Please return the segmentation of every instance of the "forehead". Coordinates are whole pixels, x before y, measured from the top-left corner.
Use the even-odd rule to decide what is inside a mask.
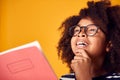
[[[78,25],[82,26],[86,26],[90,24],[94,24],[94,22],[89,18],[85,18],[81,19],[78,23]]]

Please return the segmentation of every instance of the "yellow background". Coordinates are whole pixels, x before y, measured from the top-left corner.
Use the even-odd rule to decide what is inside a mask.
[[[27,43],[32,41],[37,40],[39,41],[41,45],[46,57],[54,70],[57,76],[59,77],[63,74],[68,73],[68,68],[58,59],[56,47],[59,39],[60,37],[60,33],[57,29],[66,18],[72,15],[78,14],[80,9],[83,7],[87,6],[86,5],[87,0],[0,0],[0,51],[2,51]],[[120,4],[120,0],[112,0],[112,4]]]

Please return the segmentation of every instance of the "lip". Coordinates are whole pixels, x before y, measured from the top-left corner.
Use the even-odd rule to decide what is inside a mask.
[[[88,46],[88,42],[84,40],[79,40],[76,42],[76,46],[78,49],[82,49],[87,47]]]

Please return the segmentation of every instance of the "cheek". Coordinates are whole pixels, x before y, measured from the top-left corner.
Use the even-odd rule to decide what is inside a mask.
[[[98,38],[96,39],[92,39],[90,40],[91,44],[91,46],[89,46],[89,52],[90,54],[95,56],[96,54],[96,56],[101,55],[105,52],[105,39],[104,38],[100,39],[102,38]]]

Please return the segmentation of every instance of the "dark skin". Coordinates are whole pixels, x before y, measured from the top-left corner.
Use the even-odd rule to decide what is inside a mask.
[[[81,31],[77,36],[73,36],[71,39],[71,47],[74,54],[75,55],[72,61],[71,62],[71,67],[75,73],[76,79],[79,80],[92,80],[92,77],[94,77],[105,74],[106,73],[107,73],[106,71],[102,69],[102,65],[104,60],[105,54],[108,54],[105,52],[108,52],[110,48],[109,45],[111,44],[108,42],[106,42],[106,37],[104,33],[99,29],[97,33],[93,36],[87,36],[84,32],[84,30]],[[78,25],[83,26],[89,25],[90,24],[94,24],[92,20],[89,18],[85,18],[81,19],[78,23]],[[87,44],[86,46],[80,45],[76,45],[81,42],[85,42]]]

